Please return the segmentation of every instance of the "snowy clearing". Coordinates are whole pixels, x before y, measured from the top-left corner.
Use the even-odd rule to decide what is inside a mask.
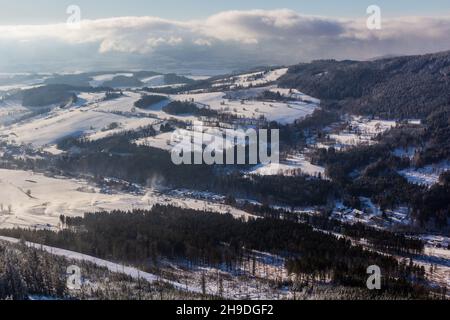
[[[246,88],[254,86],[259,86],[274,82],[287,73],[288,68],[282,68],[269,71],[253,72],[255,73],[244,74],[231,77],[214,81],[213,87],[220,87],[227,86],[231,89],[240,88]]]
[[[325,177],[325,168],[311,164],[305,157],[306,156],[299,154],[301,155],[294,155],[289,157],[284,161],[280,161],[280,163],[273,163],[265,165],[260,165],[255,168],[249,172],[249,174],[262,175],[291,175],[299,173],[315,177]]]
[[[92,134],[102,130],[112,123],[125,123],[130,120],[126,117],[109,113],[104,113],[93,110],[74,109],[68,110],[57,110],[44,117],[41,117],[27,123],[12,125],[1,134],[8,136],[10,142],[21,144],[32,144],[38,147],[54,144],[67,137],[80,137],[87,134]]]
[[[58,229],[59,217],[62,213],[67,216],[81,216],[86,212],[141,209],[149,209],[155,204],[164,204],[196,209],[202,209],[224,213],[230,213],[237,217],[250,217],[247,213],[222,204],[204,200],[193,199],[186,197],[174,197],[158,193],[151,189],[143,189],[142,194],[130,194],[121,192],[113,193],[104,193],[97,187],[89,185],[86,181],[79,179],[70,179],[59,177],[50,177],[26,171],[0,169],[0,217],[0,227],[4,228],[19,227],[42,227],[54,229]]]
[[[328,148],[333,147],[338,150],[341,150],[360,145],[372,145],[376,143],[375,139],[378,135],[383,133],[397,125],[397,121],[377,120],[373,120],[362,117],[352,116],[348,120],[329,128],[330,133],[326,139],[317,143],[317,147],[322,148]]]
[[[393,155],[394,155],[400,158],[404,158],[413,159],[417,151],[417,148],[413,147],[409,147],[407,148],[397,148],[393,151]]]
[[[110,81],[114,79],[116,77],[122,76],[125,77],[129,77],[129,78],[133,77],[133,73],[116,73],[114,74],[105,74],[99,75],[92,77],[92,80],[88,83],[93,87],[98,87],[102,86],[104,82]]]
[[[410,211],[407,207],[401,206],[393,210],[389,209],[385,210],[383,213],[379,206],[375,204],[368,198],[360,197],[360,199],[362,206],[361,210],[347,207],[340,202],[336,203],[332,215],[333,218],[350,224],[361,223],[375,227],[382,228],[389,228],[396,225],[406,225],[411,222],[410,215]]]
[[[244,91],[232,91],[234,92],[189,93],[185,94],[171,95],[172,100],[187,101],[191,101],[196,103],[203,107],[208,107],[214,110],[230,113],[240,117],[252,119],[257,119],[264,118],[268,121],[274,121],[283,124],[288,124],[312,114],[318,107],[317,103],[301,101],[284,102],[270,101],[246,100],[254,97],[254,92],[250,92],[250,95]],[[227,95],[232,95],[233,99],[227,99]]]
[[[22,106],[21,102],[20,101],[16,101],[6,100],[7,101],[0,100],[0,125],[7,125],[10,123],[12,123],[17,120],[26,115],[31,113],[31,111],[27,108]]]
[[[135,130],[141,127],[155,124],[161,121],[173,119],[185,122],[197,121],[197,117],[190,115],[179,115],[175,116],[165,113],[162,109],[170,100],[163,101],[147,110],[135,108],[134,103],[143,96],[140,92],[125,91],[122,96],[114,99],[105,100],[105,92],[93,93],[79,93],[77,102],[64,108],[54,106],[50,112],[36,116],[20,123],[13,123],[22,116],[30,113],[29,109],[23,107],[17,102],[0,102],[0,124],[7,125],[0,128],[0,136],[11,144],[31,144],[36,147],[42,147],[54,145],[64,138],[86,136],[92,139],[97,139],[128,130]],[[221,92],[180,94],[168,96],[171,100],[184,101],[193,101],[203,108],[207,107],[222,112],[230,113],[246,119],[274,121],[284,124],[290,123],[303,118],[313,113],[318,108],[317,101],[312,98],[295,93],[300,100],[288,102],[275,102],[252,100],[241,100],[238,96],[246,93],[240,92],[233,92],[234,98],[229,100],[224,97],[228,94]],[[251,95],[257,93],[254,89],[248,89]],[[274,89],[272,86],[264,89]]]
[[[122,97],[116,99],[103,101],[104,93],[91,94],[85,93],[80,95],[79,101],[74,105],[67,108],[55,108],[49,113],[34,118],[24,122],[14,124],[0,129],[0,135],[6,138],[10,143],[21,144],[31,144],[37,147],[57,144],[61,139],[68,137],[92,136],[93,139],[101,138],[113,133],[117,133],[121,131],[135,129],[139,127],[153,124],[157,121],[149,117],[142,118],[138,115],[131,112],[135,101],[140,98],[140,94],[128,93]],[[118,124],[116,130],[107,133],[108,127],[112,124]]]
[[[404,177],[411,183],[421,185],[425,185],[430,187],[439,182],[440,175],[450,170],[450,161],[443,161],[436,164],[426,166],[422,168],[409,168],[398,172]]]
[[[141,138],[135,141],[136,144],[160,149],[170,151],[176,146],[185,150],[189,150],[194,147],[197,148],[203,148],[204,145],[208,145],[208,147],[213,149],[217,152],[225,151],[230,148],[237,145],[245,146],[245,130],[224,129],[215,127],[208,127],[204,126],[201,133],[192,129],[188,130],[184,129],[178,129],[173,132],[162,133],[154,137]],[[197,134],[202,138],[197,140],[195,137]],[[236,137],[237,141],[233,141]]]

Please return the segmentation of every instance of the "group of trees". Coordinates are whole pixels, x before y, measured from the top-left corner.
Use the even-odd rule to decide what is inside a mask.
[[[322,134],[322,129],[327,126],[340,121],[340,116],[335,110],[317,109],[310,115],[304,118],[305,119],[298,120],[291,124],[282,125],[274,122],[270,123],[269,125],[271,129],[280,129],[280,146],[282,150],[289,150],[302,148],[307,146],[307,137],[315,134],[319,136]]]
[[[286,102],[291,101],[295,101],[295,99],[293,99],[289,96],[282,95],[279,91],[276,92],[268,90],[266,90],[257,98],[264,101],[266,100],[279,101]]]
[[[80,290],[71,290],[67,285],[69,275],[67,269],[75,263],[63,257],[56,256],[39,249],[27,247],[24,243],[14,244],[0,242],[0,300],[8,299],[17,300],[42,299],[60,299],[73,300],[77,299],[102,300],[168,300],[187,299],[212,298],[208,296],[182,291],[164,282],[156,281],[151,283],[141,279],[135,279],[123,274],[110,272],[106,268],[98,266],[92,263],[78,260],[76,264],[81,270],[81,286]]]
[[[249,198],[253,198],[258,200],[264,204],[274,204],[279,203],[294,207],[298,206],[319,205],[325,205],[332,202],[337,198],[338,192],[332,182],[311,177],[304,175],[286,176],[282,175],[266,176],[255,175],[247,176],[237,173],[217,177],[212,185],[212,190],[216,190],[223,194],[228,194],[232,193],[235,197]]]
[[[341,234],[357,241],[364,239],[374,248],[382,251],[408,255],[413,254],[421,254],[424,248],[424,244],[421,240],[408,237],[403,234],[374,228],[361,223],[349,224],[329,217],[330,212],[325,209],[316,215],[311,215],[307,213],[295,212],[286,209],[274,208],[267,205],[259,205],[253,204],[247,201],[243,202],[238,202],[231,196],[226,197],[226,203],[242,210],[256,216],[273,219],[279,219],[299,223],[305,223],[325,232],[329,232]]]
[[[187,101],[173,101],[167,105],[163,107],[163,111],[171,115],[180,115],[191,114],[197,116],[210,117],[214,117],[218,115],[218,111],[204,107],[198,107],[195,103]]]
[[[0,245],[0,299],[5,299],[9,298],[19,300],[24,300],[28,299],[30,295],[37,295],[51,297],[58,297],[63,298],[66,294],[66,279],[63,275],[65,271],[64,266],[60,263],[61,261],[45,254],[40,254],[35,250],[23,247],[19,250],[4,245]]]
[[[100,92],[110,90],[109,88],[101,88],[81,87],[62,84],[47,84],[47,85],[30,89],[22,90],[9,97],[9,99],[18,99],[22,101],[22,105],[26,107],[45,107],[53,105],[59,105],[63,106],[70,102],[77,102],[77,97],[76,92]]]
[[[168,99],[166,96],[158,95],[146,95],[134,103],[134,106],[138,108],[144,109],[148,109],[152,107],[152,106]]]
[[[27,240],[72,250],[112,260],[132,263],[150,268],[158,264],[161,258],[186,259],[195,265],[219,266],[224,264],[230,272],[241,264],[247,250],[257,250],[285,256],[288,271],[302,277],[310,277],[314,279],[331,279],[335,285],[358,287],[365,287],[367,277],[366,268],[371,265],[378,265],[382,269],[387,291],[393,294],[418,298],[427,296],[428,291],[424,285],[424,269],[413,264],[401,265],[395,258],[370,251],[354,245],[348,240],[318,231],[306,224],[277,219],[236,219],[231,215],[167,206],[156,205],[150,211],[136,210],[129,212],[116,211],[87,214],[79,218],[61,217],[67,228],[59,232],[44,230],[37,231],[16,229],[0,231],[2,235],[21,237]]]
[[[54,104],[61,104],[59,105],[67,104],[69,101],[76,102],[77,96],[73,92],[69,91],[67,86],[61,85],[48,85],[48,86],[31,89],[23,92],[22,99],[22,105],[29,107],[42,107]]]

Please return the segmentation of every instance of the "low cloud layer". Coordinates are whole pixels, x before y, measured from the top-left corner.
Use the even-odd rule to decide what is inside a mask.
[[[185,22],[161,19],[156,17],[124,17],[94,20],[82,20],[79,29],[63,24],[28,26],[0,26],[0,69],[40,69],[48,71],[89,69],[102,67],[119,69],[124,67],[162,69],[192,68],[217,69],[243,68],[263,64],[292,64],[302,61],[325,58],[348,59],[366,59],[391,54],[416,54],[446,50],[450,49],[450,17],[431,18],[411,17],[383,19],[381,30],[369,30],[366,26],[366,16],[356,20],[338,19],[302,15],[290,10],[227,11],[211,16],[206,19]]]

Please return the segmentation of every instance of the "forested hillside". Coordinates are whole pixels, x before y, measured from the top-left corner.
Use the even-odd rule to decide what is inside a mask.
[[[439,107],[450,105],[450,51],[441,53],[418,56],[409,56],[362,62],[350,61],[320,60],[309,64],[300,64],[290,68],[287,74],[280,79],[281,86],[294,87],[309,95],[317,97],[324,100],[336,102],[347,111],[361,114],[379,116],[385,118],[424,118]]]

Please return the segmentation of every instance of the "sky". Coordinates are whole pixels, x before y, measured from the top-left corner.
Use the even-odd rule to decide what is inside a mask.
[[[176,71],[181,69],[214,72],[249,68],[260,65],[286,65],[317,59],[367,59],[387,55],[417,54],[450,50],[450,0],[399,0],[395,1],[383,0],[333,0],[310,1],[302,0],[208,0],[129,0],[125,1],[105,0],[0,0],[0,72],[13,72],[35,71],[48,72],[102,69],[160,69],[157,71]],[[372,30],[367,27],[367,7],[375,3],[380,9],[380,29]],[[70,15],[66,12],[69,5],[78,5],[81,21],[78,29],[66,23]]]
[[[184,20],[204,18],[210,15],[223,11],[261,9],[269,10],[287,8],[303,14],[318,15],[333,17],[357,17],[365,14],[366,8],[370,5],[375,4],[381,7],[387,16],[426,15],[431,16],[435,15],[450,14],[450,0],[395,0],[322,0],[318,1],[304,0],[176,0],[129,0],[125,1],[113,0],[8,0],[0,0],[0,24],[26,24],[62,22],[66,20],[66,9],[70,4],[78,5],[86,19],[94,19],[118,16],[156,16],[168,19]]]

